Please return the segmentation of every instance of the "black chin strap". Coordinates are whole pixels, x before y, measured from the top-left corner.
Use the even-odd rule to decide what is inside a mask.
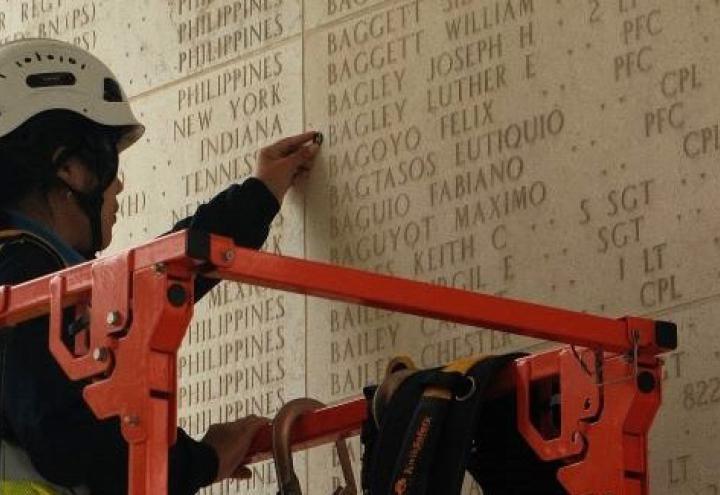
[[[55,160],[55,163],[60,164],[72,156],[77,155],[84,159],[85,163],[91,165],[90,169],[94,172],[98,180],[98,186],[90,192],[83,192],[75,189],[63,180],[56,176],[54,180],[59,180],[73,195],[90,222],[91,232],[91,242],[90,251],[82,254],[88,259],[93,259],[103,246],[101,214],[104,200],[104,193],[109,188],[117,174],[118,168],[118,160],[116,142],[106,136],[100,135],[96,136],[86,136],[83,146],[69,147],[63,150]]]
[[[88,259],[94,259],[98,251],[102,250],[102,230],[101,213],[104,200],[104,190],[96,189],[89,193],[84,193],[73,188],[64,181],[61,181],[68,190],[71,191],[78,204],[85,214],[90,222],[91,234],[91,244],[89,252],[80,253]]]

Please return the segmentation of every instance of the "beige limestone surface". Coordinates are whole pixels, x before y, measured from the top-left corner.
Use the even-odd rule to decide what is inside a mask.
[[[288,199],[273,227],[266,250],[610,316],[641,315],[673,320],[680,325],[680,348],[666,357],[664,402],[652,433],[650,458],[653,495],[717,495],[720,491],[720,267],[720,213],[716,205],[720,192],[720,77],[720,3],[709,0],[0,0],[0,43],[25,35],[59,37],[92,50],[116,70],[148,132],[143,141],[124,155],[122,171],[126,183],[114,250],[159,235],[219,190],[248,176],[260,146],[308,128],[323,130],[326,140],[313,177]],[[434,366],[469,354],[541,349],[546,345],[526,338],[226,283],[201,302],[180,356],[180,424],[198,437],[210,423],[249,414],[273,415],[284,401],[305,394],[333,402],[359,393],[365,384],[378,381],[390,356],[409,353],[422,366]],[[319,448],[296,460],[310,493],[330,493],[341,473],[330,448]],[[216,485],[206,493],[276,493],[272,464],[256,466],[254,480]],[[480,493],[469,483],[466,493]]]

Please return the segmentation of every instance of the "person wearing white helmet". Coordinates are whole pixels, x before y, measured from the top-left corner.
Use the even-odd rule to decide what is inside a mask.
[[[137,141],[144,132],[113,73],[92,54],[61,41],[33,39],[14,42],[0,47],[0,285],[19,283],[91,258],[110,243],[123,184],[118,177],[118,154]],[[48,319],[43,317],[0,332],[0,492],[4,495],[89,493],[114,495],[127,493],[127,448],[117,420],[97,421],[82,398],[83,383],[70,382],[48,351]],[[308,174],[319,148],[319,133],[309,132],[284,139],[261,150],[254,176],[223,191],[174,228],[191,227],[234,238],[239,245],[259,249],[267,238],[269,227],[285,195],[298,178]],[[253,436],[267,420],[251,416],[229,423],[212,425],[200,443],[178,429],[178,440],[169,453],[169,494],[194,494],[199,488],[223,479],[248,477],[251,473],[242,463]],[[196,285],[196,300],[208,292],[216,282],[199,276]],[[68,313],[66,336],[70,341],[81,326]]]

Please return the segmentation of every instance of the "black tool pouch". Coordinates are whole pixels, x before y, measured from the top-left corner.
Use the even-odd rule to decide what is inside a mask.
[[[380,419],[378,407],[371,407],[378,387],[369,387],[364,390],[369,406],[368,419],[363,427],[361,438],[364,448],[362,474],[363,493],[367,495],[409,495],[440,494],[455,495],[460,493],[467,468],[478,463],[473,459],[478,451],[477,444],[488,433],[483,430],[483,395],[500,369],[520,355],[514,355],[482,358],[466,371],[456,388],[448,379],[445,371],[438,369],[416,371],[402,381],[382,409]],[[452,387],[450,400],[442,401],[423,395],[428,386]],[[475,469],[480,475],[484,471]],[[515,492],[507,491],[501,493],[508,494]]]

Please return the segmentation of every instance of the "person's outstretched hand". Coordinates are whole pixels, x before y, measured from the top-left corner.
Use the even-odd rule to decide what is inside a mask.
[[[314,159],[320,147],[314,140],[318,132],[311,131],[294,136],[288,137],[261,149],[258,163],[255,173],[255,177],[262,181],[278,200],[282,204],[285,195],[298,179],[308,174],[312,168]]]
[[[246,457],[253,439],[261,427],[269,423],[269,419],[252,415],[232,422],[211,425],[201,442],[208,444],[216,451],[219,461],[216,482],[229,478],[249,479],[252,474],[250,469],[243,465],[243,461]]]

